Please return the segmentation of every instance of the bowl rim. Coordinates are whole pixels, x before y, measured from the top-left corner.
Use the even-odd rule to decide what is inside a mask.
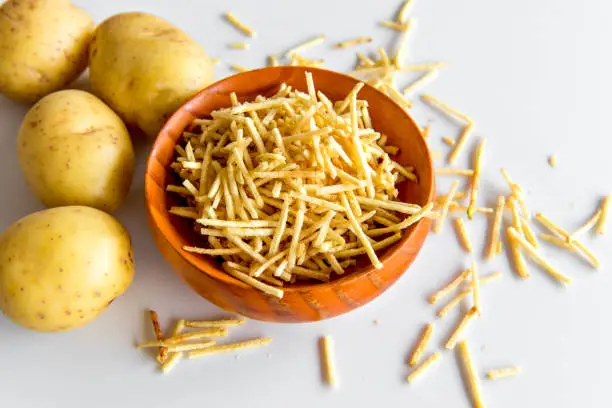
[[[274,67],[265,67],[231,75],[214,82],[204,88],[191,98],[173,113],[157,135],[148,155],[145,173],[145,206],[156,228],[179,256],[196,269],[212,278],[231,285],[262,293],[257,289],[226,273],[221,267],[217,267],[213,262],[206,262],[201,256],[183,251],[180,243],[165,234],[166,228],[161,228],[159,224],[164,224],[171,230],[176,230],[170,220],[170,214],[166,211],[163,215],[155,209],[150,200],[148,192],[153,182],[151,175],[161,145],[165,134],[169,135],[175,133],[168,130],[169,124],[173,123],[177,117],[185,112],[192,114],[187,107],[195,100],[199,99],[212,88],[218,87],[225,82],[233,81],[238,77],[248,77],[255,74],[259,75],[263,72],[292,69],[304,72],[324,72],[347,79],[356,84],[362,81],[369,90],[379,94],[390,104],[395,105],[417,130],[418,136],[425,147],[427,168],[431,175],[431,182],[427,189],[427,202],[433,201],[435,197],[435,176],[431,152],[420,127],[409,113],[397,102],[379,90],[363,81],[346,74],[331,70],[320,68],[297,66],[278,66]],[[281,288],[286,294],[293,292],[307,292],[314,289],[331,289],[334,285],[349,283],[360,279],[378,270],[371,263],[356,272],[352,272],[327,282],[316,282],[306,281],[296,285],[289,284]],[[421,219],[410,228],[395,245],[385,251],[380,259],[384,269],[385,263],[399,252],[411,241],[419,226],[429,220]],[[177,236],[181,234],[177,230]]]

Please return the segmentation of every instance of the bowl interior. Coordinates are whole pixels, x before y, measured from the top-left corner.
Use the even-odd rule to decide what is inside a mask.
[[[192,265],[218,279],[242,285],[239,281],[226,274],[215,259],[181,251],[183,245],[198,245],[203,239],[194,229],[190,221],[168,214],[168,208],[173,205],[181,205],[181,200],[177,195],[165,193],[166,185],[177,183],[178,179],[169,167],[175,157],[174,147],[179,141],[184,130],[190,126],[194,118],[206,118],[213,110],[231,106],[230,93],[235,92],[241,101],[252,101],[259,95],[270,96],[276,93],[282,83],[306,92],[305,72],[311,72],[316,87],[333,101],[343,100],[359,81],[346,75],[326,70],[300,67],[272,67],[238,74],[220,81],[203,90],[175,113],[162,130],[154,145],[148,162],[145,188],[148,208],[153,221],[171,245]],[[419,179],[418,183],[408,181],[398,184],[399,197],[401,201],[425,205],[434,198],[434,184],[432,163],[428,148],[419,128],[408,114],[398,105],[388,97],[374,88],[366,85],[359,93],[358,98],[368,102],[371,119],[374,129],[388,136],[388,144],[399,147],[399,154],[391,158],[401,164],[413,166]],[[399,248],[407,243],[416,224],[404,232],[401,240],[378,254],[383,263],[394,255]],[[357,257],[357,265],[335,280],[348,279],[373,268],[366,256]],[[300,288],[321,284],[300,282],[292,285],[288,285],[283,289]]]

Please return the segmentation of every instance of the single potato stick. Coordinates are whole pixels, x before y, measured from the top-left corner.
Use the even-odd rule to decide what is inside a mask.
[[[238,29],[248,36],[253,37],[256,35],[255,31],[249,27],[239,21],[237,17],[233,14],[234,13],[229,12],[225,14],[225,15],[228,21]]]
[[[260,347],[268,344],[273,340],[268,337],[263,337],[239,342],[220,345],[213,346],[205,349],[199,350],[190,351],[188,354],[188,358],[191,359],[199,358],[215,354],[230,352],[249,348]]]
[[[507,368],[497,369],[488,371],[487,376],[491,380],[509,377],[509,376],[513,376],[518,374],[523,370],[519,367],[509,367]]]
[[[373,41],[374,40],[370,37],[359,37],[357,38],[337,43],[334,46],[337,48],[346,48],[357,45],[365,43],[369,43]]]
[[[605,235],[611,206],[612,206],[612,194],[609,194],[603,201],[601,205],[601,216],[599,217],[599,221],[597,225],[597,232],[601,235]]]
[[[450,204],[453,200],[459,185],[459,181],[455,180],[452,185],[450,189],[445,202],[443,203],[440,217],[436,221],[434,228],[434,232],[438,233],[441,232],[443,225],[447,215]]]
[[[478,314],[478,309],[474,306],[466,313],[464,315],[448,339],[444,346],[447,349],[453,349],[458,341],[460,340],[463,335],[466,328],[470,323]]]
[[[203,331],[195,332],[185,333],[170,337],[165,340],[166,343],[180,343],[185,341],[194,340],[211,337],[224,337],[228,336],[229,332],[226,328],[214,328],[212,329]]]
[[[498,242],[500,242],[500,232],[502,225],[504,208],[505,208],[505,196],[499,196],[496,204],[494,219],[493,224],[491,230],[491,235],[487,249],[485,257],[489,260],[493,259],[496,254],[498,247]]]
[[[439,290],[430,297],[429,302],[434,305],[439,299],[447,295],[455,289],[459,287],[470,275],[471,273],[470,269],[464,271],[459,274],[448,284]]]
[[[154,310],[149,310],[149,314],[152,324],[155,336],[158,341],[164,341],[164,336],[159,323],[158,316],[157,312],[153,311]],[[164,347],[160,347],[157,358],[158,362],[164,363],[168,357],[168,350]]]
[[[459,349],[458,353],[463,367],[464,379],[465,384],[469,391],[474,408],[484,408],[480,381],[477,370],[474,363],[466,341],[459,342]]]
[[[338,380],[335,363],[334,354],[333,342],[332,337],[328,335],[320,338],[320,342],[319,346],[320,350],[320,357],[322,369],[324,380],[329,386],[334,387],[338,386]]]
[[[462,247],[469,253],[473,253],[473,247],[465,226],[465,224],[462,218],[455,218],[455,227],[457,234],[459,240]]]
[[[406,379],[408,383],[412,383],[425,372],[427,368],[428,368],[442,357],[442,355],[440,352],[436,352],[431,355],[425,360],[408,375]]]
[[[433,333],[434,327],[434,323],[429,323],[424,327],[418,340],[408,361],[408,364],[413,367],[417,365],[421,357],[425,351]]]

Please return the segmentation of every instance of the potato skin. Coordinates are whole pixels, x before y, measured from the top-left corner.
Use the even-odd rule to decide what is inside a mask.
[[[17,140],[17,149],[19,161],[27,183],[36,196],[48,207],[71,205],[85,205],[111,212],[121,205],[130,187],[134,165],[134,152],[129,133],[121,120],[112,110],[96,97],[86,92],[78,90],[66,90],[54,93],[43,98],[28,112],[21,126]]]
[[[16,101],[33,102],[50,93],[63,88],[77,78],[87,66],[88,48],[95,26],[90,16],[83,10],[71,4],[70,0],[9,0],[0,6],[0,92]]]
[[[19,325],[36,331],[51,332],[70,330],[84,325],[93,319],[128,288],[133,279],[134,268],[132,247],[129,234],[113,217],[101,211],[86,207],[71,206],[45,210],[26,216],[12,225],[0,235],[0,310],[9,318]]]
[[[155,137],[165,122],[178,108],[213,81],[213,66],[211,60],[202,48],[182,31],[159,17],[144,13],[133,12],[115,15],[101,23],[96,30],[90,48],[90,80],[93,91],[124,119],[128,126],[136,126],[151,138]]]

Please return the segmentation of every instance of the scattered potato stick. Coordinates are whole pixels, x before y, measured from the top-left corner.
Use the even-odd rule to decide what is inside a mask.
[[[247,50],[249,49],[249,45],[250,44],[242,42],[244,43],[230,43],[229,46],[230,48],[237,49]]]
[[[468,124],[473,124],[474,122],[470,117],[464,114],[453,108],[449,105],[434,97],[430,95],[426,94],[420,97],[426,102],[440,110],[442,112],[451,117],[462,120]]]
[[[524,200],[524,196],[523,191],[519,184],[513,182],[508,173],[504,168],[501,168],[502,175],[503,175],[514,197],[518,202],[521,208],[522,215],[528,220],[531,220],[531,215],[528,210]]]
[[[164,341],[164,336],[160,326],[157,312],[153,311],[154,310],[149,310],[149,314],[150,318],[153,328],[155,336],[158,341]],[[157,359],[160,363],[164,363],[168,357],[168,350],[164,347],[160,347],[158,354]]]
[[[408,15],[411,9],[413,4],[412,0],[404,0],[404,1],[398,13],[396,21],[401,24],[405,23],[407,21]]]
[[[417,365],[426,349],[429,342],[433,333],[434,327],[434,323],[429,323],[424,327],[418,340],[414,348],[408,361],[408,364],[413,367]]]
[[[286,54],[286,56],[291,56],[317,45],[321,43],[325,40],[325,35],[321,35],[304,42],[301,44],[289,50]]]
[[[514,227],[509,227],[508,229],[509,233],[513,240],[520,244],[537,263],[541,265],[543,269],[559,282],[568,285],[572,283],[572,279],[566,276],[558,271],[548,263],[526,239],[522,237]]]
[[[500,232],[502,225],[504,208],[505,208],[505,196],[499,196],[497,202],[495,210],[495,214],[491,231],[491,235],[485,257],[489,260],[493,259],[498,249],[498,243],[502,241],[500,241]]]
[[[170,337],[165,340],[165,344],[166,343],[174,344],[179,343],[186,341],[197,340],[210,337],[224,337],[228,335],[228,332],[226,328],[211,328],[213,329],[202,331],[196,332],[184,333],[174,336]],[[186,327],[188,327],[187,322],[185,322]]]
[[[487,377],[492,380],[496,379],[505,378],[511,376],[517,375],[518,374],[522,371],[520,367],[509,367],[507,368],[497,369],[491,370],[487,373]]]
[[[425,372],[427,368],[428,368],[442,357],[442,355],[439,351],[432,354],[417,367],[408,375],[406,379],[408,383],[412,383]]]
[[[470,192],[470,200],[469,205],[467,210],[468,220],[473,218],[474,209],[478,195],[478,189],[479,187],[482,168],[482,160],[484,148],[486,144],[486,138],[483,138],[476,151],[475,157],[475,161],[474,170]]]
[[[337,48],[346,48],[357,45],[365,43],[369,43],[373,41],[371,37],[359,37],[357,38],[337,43],[334,46]]]
[[[557,159],[556,155],[552,155],[548,157],[548,162],[551,168],[552,166],[553,168],[557,166]]]
[[[435,171],[436,175],[453,175],[462,176],[473,177],[474,175],[474,170],[470,169],[466,169],[446,168],[436,168]]]
[[[192,351],[188,352],[188,358],[191,359],[199,358],[215,354],[230,352],[238,350],[250,348],[263,346],[268,344],[273,340],[268,337],[263,337],[244,341],[220,345],[216,345],[205,349]]]
[[[464,374],[465,384],[469,391],[474,408],[484,408],[480,382],[478,374],[466,341],[459,342],[459,349],[458,353],[462,363]]]
[[[248,36],[253,37],[255,36],[256,32],[249,27],[240,22],[236,16],[232,13],[228,11],[225,15],[228,21],[238,29]]]
[[[601,205],[601,214],[599,218],[599,221],[597,225],[597,232],[601,235],[605,235],[609,216],[610,208],[612,205],[612,194],[608,195],[603,201]]]
[[[406,96],[415,91],[421,88],[430,82],[436,79],[440,71],[436,70],[431,70],[427,72],[419,78],[414,81],[407,86],[402,92]],[[452,142],[451,146],[454,145],[454,140],[450,139]],[[445,140],[445,142],[449,142]]]
[[[456,142],[456,140],[451,138],[447,136],[442,138],[442,141],[450,147],[455,146]]]
[[[591,258],[584,253],[578,250],[573,244],[574,243],[569,243],[563,239],[557,236],[548,234],[540,234],[540,237],[543,241],[551,243],[559,247],[567,250],[573,253],[577,253],[579,255],[590,264],[597,269],[599,263],[598,259],[591,254],[592,258]]]
[[[447,215],[450,204],[453,200],[459,185],[459,181],[455,180],[452,185],[447,196],[446,201],[442,205],[440,216],[436,221],[434,228],[434,232],[438,233],[441,232],[443,225]]]
[[[205,328],[228,327],[234,327],[239,326],[245,323],[247,319],[241,318],[227,318],[229,319],[211,320],[185,320],[184,323],[185,327],[194,328]]]
[[[320,357],[322,369],[324,380],[329,386],[335,387],[338,385],[338,381],[335,363],[333,343],[332,337],[328,335],[320,338],[320,342],[319,346],[320,352]]]
[[[466,328],[477,314],[478,314],[478,310],[476,306],[473,306],[462,318],[445,344],[445,349],[453,349],[458,341],[461,339]]]
[[[465,224],[462,218],[455,218],[455,228],[457,233],[458,239],[461,245],[465,250],[465,251],[469,253],[473,253],[473,247],[465,226]]]
[[[430,304],[435,304],[439,299],[447,295],[454,290],[460,286],[470,275],[471,271],[469,269],[464,271],[459,274],[449,283],[432,295],[429,300]]]
[[[450,310],[457,306],[464,298],[472,292],[471,288],[470,290],[465,290],[461,292],[452,299],[442,308],[437,313],[438,317],[442,318],[443,317],[447,315]]]
[[[249,69],[243,66],[237,64],[233,64],[229,67],[233,70],[240,73],[249,71]]]

